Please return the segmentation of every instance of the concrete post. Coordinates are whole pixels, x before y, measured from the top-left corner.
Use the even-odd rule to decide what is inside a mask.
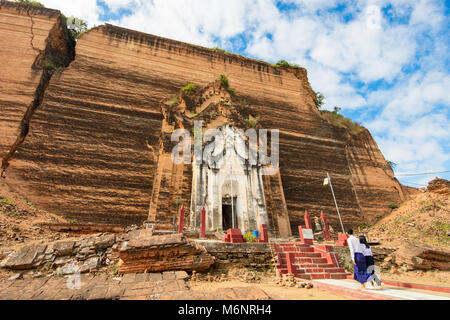
[[[180,209],[179,217],[179,221],[178,232],[179,234],[183,234],[184,223],[185,209],[183,204]]]
[[[206,211],[204,206],[203,205],[201,212],[201,225],[200,238],[205,238],[206,236]]]
[[[329,231],[328,225],[324,214],[322,210],[321,212],[321,219],[323,223],[323,230],[324,240],[327,241],[331,241],[331,237]]]
[[[305,221],[305,225],[306,229],[312,229],[312,226],[310,217],[307,210],[305,210],[305,215],[304,217]]]

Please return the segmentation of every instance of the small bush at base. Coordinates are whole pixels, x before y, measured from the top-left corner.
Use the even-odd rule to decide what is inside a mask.
[[[183,92],[190,95],[195,93],[196,92],[196,88],[194,84],[191,83],[187,85],[182,88]]]
[[[256,238],[253,234],[254,233],[248,232],[244,234],[243,237],[245,241],[246,242],[250,242],[248,243],[255,242],[256,242],[257,239]]]

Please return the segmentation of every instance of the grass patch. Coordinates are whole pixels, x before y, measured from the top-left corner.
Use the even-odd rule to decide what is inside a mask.
[[[30,201],[27,200],[25,201],[27,205],[31,207],[35,207],[35,205]]]
[[[4,197],[0,197],[0,203],[6,204],[9,205],[14,205],[14,203],[10,200],[8,200],[8,199]]]
[[[245,99],[241,99],[239,103],[242,105],[248,105],[248,103],[246,99],[244,98]]]
[[[223,87],[233,96],[235,95],[235,89],[230,88],[229,81],[227,77],[223,74],[221,74],[219,78],[220,81]]]
[[[252,242],[256,242],[257,240],[255,236],[250,232],[248,232],[244,234],[243,237],[246,243],[247,242],[252,243]]]
[[[340,127],[344,127],[348,129],[353,133],[355,134],[359,133],[363,131],[363,127],[361,127],[359,123],[355,122],[354,122],[349,118],[345,117],[342,115],[337,112],[339,112],[339,108],[335,107],[335,111],[331,112],[332,111],[328,111],[324,110],[320,113],[333,124]]]
[[[366,229],[370,227],[371,225],[368,223],[362,223],[358,225],[358,228],[362,229]]]
[[[409,218],[407,217],[401,217],[397,218],[394,222],[394,224],[398,225],[399,224],[403,224],[409,222]]]
[[[196,90],[196,88],[194,84],[190,83],[190,84],[185,85],[187,86],[182,87],[182,91],[187,94],[190,95],[195,94]]]
[[[444,223],[437,221],[439,222],[435,222],[434,226],[434,230],[435,229],[439,231],[441,231],[445,233],[450,230],[450,223]]]
[[[173,107],[176,106],[180,105],[181,102],[180,101],[178,98],[179,97],[175,97],[173,98],[165,103],[165,104]]]
[[[282,67],[298,69],[301,67],[297,64],[292,64],[288,62],[285,60],[280,60],[275,64],[271,66],[278,67]]]
[[[114,264],[111,268],[112,274],[115,276],[119,274],[119,266],[118,264]]]
[[[376,215],[373,220],[375,225],[377,223],[384,217],[382,215]]]
[[[252,127],[256,127],[256,126],[259,122],[259,117],[257,117],[252,119],[251,118],[245,119],[242,120],[249,126]]]
[[[190,118],[194,118],[198,116],[199,114],[196,112],[195,112],[192,114],[187,116]]]
[[[389,208],[394,209],[395,209],[399,208],[399,205],[397,204],[391,204],[390,203]]]
[[[220,53],[225,54],[229,53],[227,51],[216,46],[217,47],[212,48],[212,50],[215,50],[213,51]]]
[[[21,217],[21,213],[20,212],[13,209],[11,212],[11,215],[17,218],[20,218]]]
[[[16,0],[16,2],[23,4],[31,5],[34,6],[46,8],[45,7],[42,3],[36,1],[24,0]]]

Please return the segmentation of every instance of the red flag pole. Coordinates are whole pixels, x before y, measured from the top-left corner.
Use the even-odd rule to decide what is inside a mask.
[[[206,236],[206,211],[203,205],[201,212],[201,225],[200,238],[205,238]]]
[[[306,229],[312,229],[312,226],[310,217],[307,210],[305,210],[305,225]]]
[[[321,219],[323,223],[323,233],[325,241],[331,241],[331,237],[329,231],[328,225],[324,214],[322,210],[321,213]]]
[[[183,234],[184,225],[184,221],[185,211],[184,205],[182,205],[180,209],[179,217],[179,221],[178,232],[179,234]]]

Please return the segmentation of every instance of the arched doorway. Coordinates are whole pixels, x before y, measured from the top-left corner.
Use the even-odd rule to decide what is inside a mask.
[[[239,229],[236,209],[237,197],[233,197],[233,199],[230,195],[226,194],[222,199],[222,224],[223,230],[234,229]]]

